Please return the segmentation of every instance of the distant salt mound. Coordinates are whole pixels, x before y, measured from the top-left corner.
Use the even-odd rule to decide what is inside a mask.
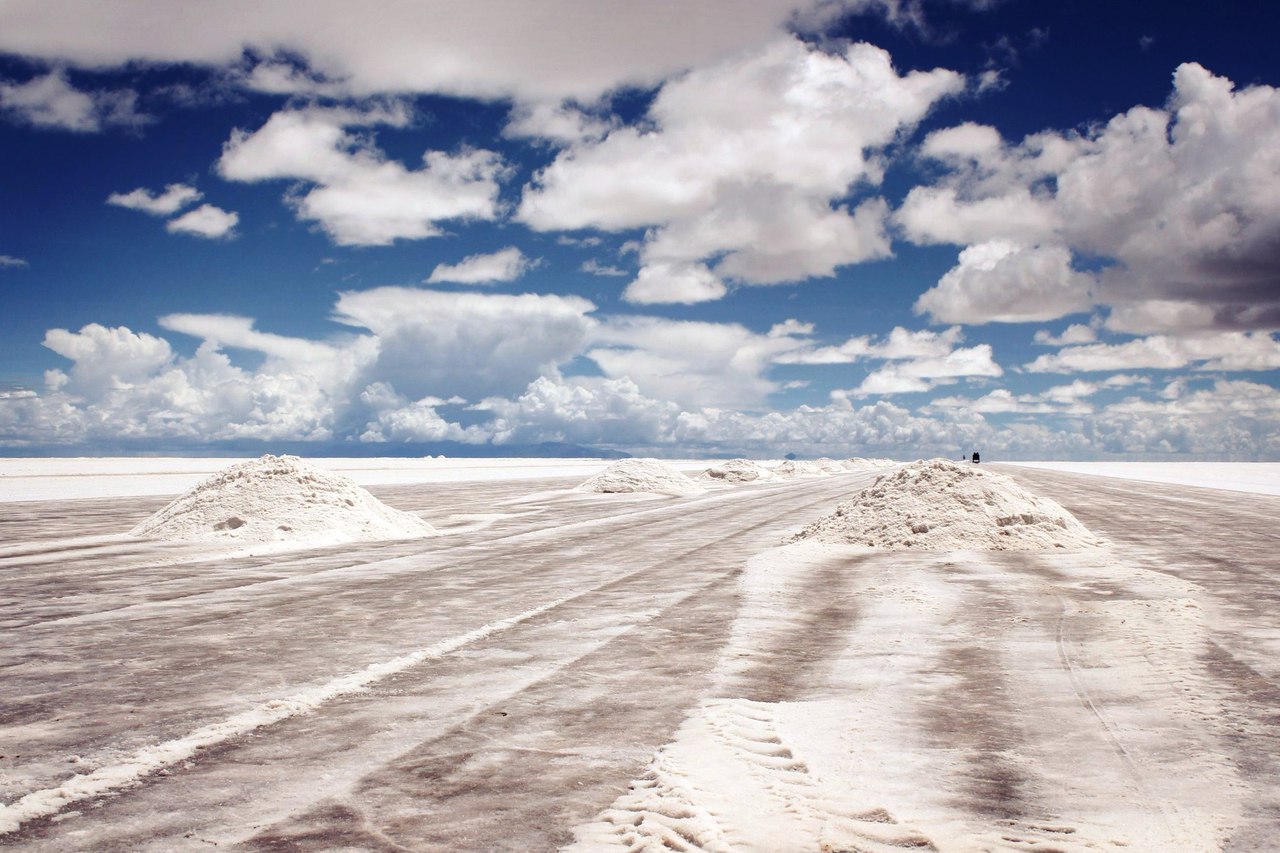
[[[813,461],[822,470],[828,473],[837,474],[841,474],[845,473],[845,469],[842,464],[833,459],[827,457],[823,457]]]
[[[673,495],[686,495],[702,493],[706,489],[663,461],[652,459],[623,459],[615,462],[577,487],[581,491],[601,493],[653,493]]]
[[[788,538],[788,542],[811,540],[893,549],[952,550],[1025,550],[1080,549],[1106,544],[1056,502],[1029,493],[1009,477],[946,459],[913,462],[894,473],[884,475],[850,501],[840,504],[832,515],[826,516]]]
[[[874,458],[852,457],[840,463],[845,470],[863,470],[869,468],[879,468],[892,467],[900,464],[894,460],[883,458]]]
[[[775,473],[759,463],[752,460],[740,458],[720,462],[702,472],[699,477],[709,479],[738,483],[762,481],[774,481],[780,479]]]
[[[388,507],[347,477],[329,473],[295,456],[267,456],[237,464],[205,480],[130,531],[131,535],[183,541],[221,541],[250,544],[275,542],[308,545],[424,537],[435,534],[435,529],[417,516]]]
[[[828,472],[815,462],[803,460],[786,460],[773,469],[773,473],[779,477],[788,478],[811,476],[827,476]]]

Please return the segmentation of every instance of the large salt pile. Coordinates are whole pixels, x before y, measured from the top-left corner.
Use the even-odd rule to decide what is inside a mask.
[[[827,457],[823,457],[814,461],[814,464],[827,473],[844,473],[845,470],[842,464],[833,459]]]
[[[703,478],[739,483],[761,481],[772,481],[780,479],[775,473],[757,462],[743,458],[739,458],[718,463],[702,472],[699,476]]]
[[[624,493],[643,492],[676,495],[700,494],[706,490],[691,479],[664,462],[654,459],[622,459],[611,464],[605,469],[580,485],[577,490],[602,493]]]
[[[801,460],[786,460],[773,469],[773,473],[780,477],[788,478],[806,476],[825,476],[829,474],[823,468],[814,462]]]
[[[189,541],[213,540],[246,543],[285,542],[303,545],[316,545],[358,541],[413,538],[434,535],[436,529],[417,516],[392,509],[346,477],[329,473],[297,457],[266,455],[258,459],[234,465],[194,487],[132,530],[130,535]]]
[[[1009,477],[950,460],[938,459],[910,463],[895,473],[883,475],[852,500],[838,505],[836,511],[788,538],[789,542],[812,540],[892,549],[957,550],[1023,550],[1078,549],[1106,544],[1056,502],[1029,493]]]

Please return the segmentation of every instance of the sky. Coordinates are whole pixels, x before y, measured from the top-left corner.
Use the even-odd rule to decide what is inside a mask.
[[[328,455],[414,452],[447,446],[494,454],[551,443],[654,456],[952,456],[980,449],[986,459],[1280,459],[1280,68],[1272,41],[1280,20],[1275,4],[996,0],[464,0],[306,1],[0,0],[0,453],[70,455],[289,445]]]

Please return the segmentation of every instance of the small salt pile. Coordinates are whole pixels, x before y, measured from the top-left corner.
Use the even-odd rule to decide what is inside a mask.
[[[248,544],[274,542],[308,545],[424,537],[436,534],[435,528],[417,516],[392,509],[346,477],[330,473],[295,456],[267,456],[237,464],[205,480],[130,531],[133,536],[182,541],[222,541]]]
[[[835,474],[845,472],[843,465],[835,460],[827,457],[823,457],[814,461],[814,464],[818,466],[822,471]]]
[[[853,457],[843,461],[841,464],[847,470],[860,470],[868,468],[877,468],[892,467],[898,464],[895,460],[880,458],[873,458]]]
[[[702,486],[664,462],[654,459],[623,459],[615,462],[577,487],[579,491],[602,493],[631,493],[642,492],[675,495],[697,494],[706,491]]]
[[[777,475],[759,463],[748,459],[738,458],[718,463],[702,472],[699,476],[703,478],[737,483],[763,481],[774,481],[780,479]]]
[[[1011,478],[965,463],[937,459],[912,463],[891,474],[883,475],[852,500],[838,505],[836,511],[788,538],[788,542],[811,540],[891,549],[956,550],[1039,550],[1091,548],[1106,544],[1056,502],[1029,493]]]
[[[828,472],[814,462],[801,460],[786,460],[773,469],[773,473],[780,477],[788,478],[808,476],[827,476]]]

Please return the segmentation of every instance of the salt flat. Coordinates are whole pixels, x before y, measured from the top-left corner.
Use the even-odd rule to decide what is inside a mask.
[[[1192,487],[1133,483],[1047,470],[994,466],[1065,507],[1110,545],[1087,552],[911,552],[779,542],[870,483],[878,472],[714,488],[696,497],[586,495],[569,490],[594,469],[537,477],[372,486],[374,495],[437,526],[441,537],[266,554],[120,537],[167,501],[153,496],[13,502],[0,506],[0,753],[0,843],[36,850],[318,849],[393,850],[695,849],[760,851],[935,849],[1262,850],[1280,833],[1279,497]]]

